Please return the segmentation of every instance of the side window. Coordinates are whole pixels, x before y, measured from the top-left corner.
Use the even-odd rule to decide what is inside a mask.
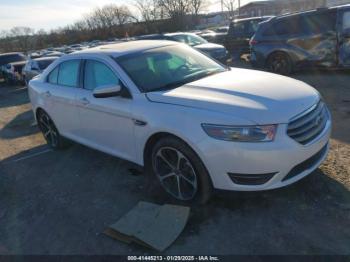
[[[119,84],[119,80],[118,78],[109,67],[102,63],[97,61],[91,60],[87,60],[85,66],[84,84],[84,88],[89,90],[93,90],[97,87],[103,86],[106,85],[117,85]]]
[[[310,15],[305,16],[305,27],[309,27],[310,33],[320,33],[324,32],[335,31],[336,19],[336,14],[335,10],[330,12],[324,13],[318,13]],[[304,28],[304,25],[300,26]]]
[[[246,26],[244,25],[247,25],[243,22],[236,22],[238,23],[233,23],[233,26],[232,35],[235,36],[235,37],[244,35],[245,30]]]
[[[52,84],[57,84],[58,74],[59,66],[58,66],[52,71],[51,72],[48,77],[48,82]]]
[[[254,21],[250,21],[248,25],[248,26],[247,30],[246,28],[248,35],[252,35],[255,34],[256,31],[258,27],[258,25],[260,21],[256,21],[252,20]]]
[[[72,61],[67,61],[60,64],[59,69],[58,79],[57,81],[58,85],[66,86],[71,87],[77,87],[78,85],[79,72],[80,60],[70,60]]]
[[[294,16],[290,17],[277,20],[275,23],[264,32],[264,36],[280,36],[278,35],[284,36],[299,33],[300,29],[300,22],[301,20],[299,16]]]
[[[345,13],[344,11],[342,22],[342,31],[345,32],[350,32],[350,11],[346,11]]]

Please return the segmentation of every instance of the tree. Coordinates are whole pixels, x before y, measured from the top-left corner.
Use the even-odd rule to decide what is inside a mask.
[[[235,10],[236,0],[222,0],[223,9],[229,12],[230,16],[232,17],[234,16]]]
[[[135,0],[135,5],[140,13],[141,18],[143,22],[145,22],[147,32],[155,31],[154,30],[154,22],[162,18],[163,13],[160,6],[159,5],[158,0]]]
[[[200,11],[202,11],[206,8],[207,8],[209,4],[207,0],[189,0],[189,7],[191,14],[196,16],[198,15]]]
[[[21,51],[27,51],[32,48],[30,40],[35,31],[32,28],[28,27],[13,27],[9,32],[10,37],[19,39],[18,40],[18,44]]]
[[[170,18],[174,30],[179,30],[185,28],[187,24],[186,23],[186,14],[188,14],[190,10],[190,1],[186,0],[158,0],[158,4],[161,9],[164,10],[166,16]]]

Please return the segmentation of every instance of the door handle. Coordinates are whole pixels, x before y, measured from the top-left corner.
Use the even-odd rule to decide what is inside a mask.
[[[81,99],[80,100],[81,104],[85,106],[91,103],[90,102],[87,98],[83,98]]]
[[[51,97],[51,92],[49,91],[47,91],[43,94],[47,97]]]

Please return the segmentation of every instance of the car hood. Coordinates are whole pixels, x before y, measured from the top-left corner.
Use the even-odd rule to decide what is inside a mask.
[[[218,112],[249,120],[258,124],[278,124],[287,123],[294,117],[317,103],[320,98],[319,93],[313,88],[303,82],[279,75],[252,70],[242,69],[232,69],[232,70],[207,77],[200,80],[189,83],[185,85],[169,91],[160,91],[147,93],[148,100],[155,102],[166,103],[207,110]]]
[[[224,49],[224,46],[218,44],[212,43],[204,43],[206,44],[202,44],[194,46],[194,48],[201,50],[211,50],[220,49]]]

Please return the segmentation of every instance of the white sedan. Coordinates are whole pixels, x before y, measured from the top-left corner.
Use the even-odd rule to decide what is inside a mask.
[[[54,148],[62,148],[67,138],[90,147],[144,166],[146,171],[153,175],[168,194],[181,201],[205,203],[214,189],[248,191],[267,190],[285,186],[295,182],[309,174],[321,164],[328,152],[331,124],[329,111],[316,90],[302,82],[278,75],[257,71],[224,67],[203,54],[183,44],[165,41],[136,41],[99,47],[64,56],[57,60],[29,84],[29,95],[38,124],[49,145]]]

